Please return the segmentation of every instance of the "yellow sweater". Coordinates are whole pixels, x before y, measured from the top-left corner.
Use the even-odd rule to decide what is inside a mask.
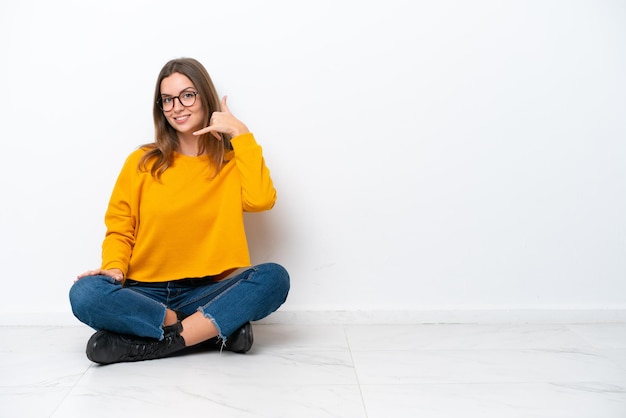
[[[260,147],[250,132],[232,139],[233,150],[227,156],[228,161],[216,177],[211,178],[211,167],[207,156],[194,157],[176,154],[173,164],[165,171],[159,181],[148,172],[140,171],[137,164],[145,151],[138,149],[127,158],[115,185],[105,217],[107,231],[102,247],[102,269],[118,268],[129,278],[137,281],[154,282],[219,275],[229,270],[251,265],[243,220],[243,211],[253,212],[271,209],[276,201],[276,193]]]

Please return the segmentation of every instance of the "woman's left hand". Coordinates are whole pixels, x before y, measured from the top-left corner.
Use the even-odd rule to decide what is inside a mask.
[[[124,279],[124,275],[120,269],[116,268],[106,270],[98,268],[97,269],[93,269],[80,274],[76,277],[75,282],[87,276],[102,275],[110,277],[119,282],[122,282]]]
[[[211,132],[218,140],[221,140],[219,133],[227,134],[233,137],[249,132],[249,131],[246,125],[235,117],[227,106],[227,96],[224,96],[221,101],[221,111],[215,111],[211,116],[209,126],[197,131],[192,134],[195,135],[200,135]]]

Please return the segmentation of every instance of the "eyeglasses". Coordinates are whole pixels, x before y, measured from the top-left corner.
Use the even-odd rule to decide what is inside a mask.
[[[171,111],[174,107],[174,99],[178,99],[181,105],[185,107],[189,107],[193,105],[196,101],[196,96],[200,93],[193,91],[184,91],[177,96],[163,96],[156,101],[161,110],[166,112]]]

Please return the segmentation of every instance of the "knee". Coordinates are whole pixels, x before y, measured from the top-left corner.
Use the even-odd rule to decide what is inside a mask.
[[[92,286],[92,281],[93,277],[85,277],[75,282],[70,289],[69,293],[69,297],[70,303],[73,313],[78,317],[82,311],[84,307],[89,306],[90,302],[90,296],[94,294],[90,290]]]
[[[110,278],[103,276],[87,276],[75,282],[70,289],[69,296],[70,304],[73,312],[76,316],[80,316],[81,313],[93,306],[102,298],[103,285],[107,286]]]
[[[288,272],[283,266],[276,263],[265,263],[256,267],[263,272],[266,279],[266,283],[276,295],[284,295],[285,300],[290,288],[290,277]]]

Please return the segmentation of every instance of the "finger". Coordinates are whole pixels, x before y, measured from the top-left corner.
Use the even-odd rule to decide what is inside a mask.
[[[209,132],[213,132],[215,131],[215,127],[213,126],[209,126],[207,127],[206,127],[197,131],[193,132],[193,135],[199,136]]]
[[[223,96],[223,97],[221,101],[221,111],[233,114],[232,113],[229,108],[227,104],[227,96]]]
[[[209,132],[218,140],[222,140],[218,130],[215,126],[209,126],[197,131],[193,132],[193,135],[197,136],[202,135]]]
[[[85,277],[100,274],[101,270],[99,269],[95,270],[90,270],[80,274],[76,277],[75,281],[77,281]]]

